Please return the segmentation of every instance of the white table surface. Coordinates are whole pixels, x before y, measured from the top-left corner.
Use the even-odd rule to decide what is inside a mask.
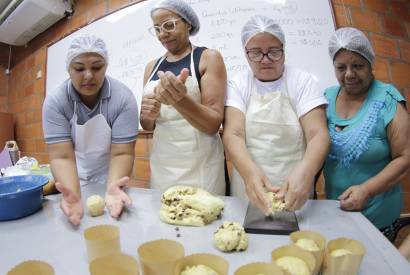
[[[85,215],[80,226],[76,228],[70,225],[59,208],[60,195],[49,196],[44,199],[43,208],[38,212],[30,216],[17,220],[0,222],[0,274],[6,274],[12,267],[25,260],[33,259],[46,261],[54,267],[57,275],[77,275],[88,274],[88,264],[83,232],[88,227],[100,224],[110,224],[117,225],[120,229],[121,251],[137,258],[137,246],[148,241],[164,238],[180,241],[184,246],[187,254],[207,252],[223,256],[230,263],[229,274],[233,274],[238,267],[247,263],[258,261],[271,261],[271,251],[276,248],[289,243],[289,236],[249,234],[249,247],[245,252],[227,253],[219,252],[212,244],[213,231],[226,220],[243,223],[247,205],[243,202],[236,198],[224,197],[225,207],[222,218],[204,227],[187,227],[179,226],[179,231],[174,230],[176,226],[163,223],[159,220],[160,193],[154,190],[133,188],[128,191],[133,200],[133,207],[124,212],[119,220],[112,219],[107,212],[102,216],[95,218]],[[361,241],[365,245],[367,252],[363,260],[359,274],[363,275],[388,274],[410,274],[410,265],[398,252],[396,248],[360,213],[345,212],[338,209],[338,201],[329,201],[320,200],[308,202],[301,211],[297,211],[299,226],[301,230],[312,230],[320,232],[329,240],[340,237],[346,237]],[[90,194],[98,194],[103,195],[105,189],[100,185],[83,186],[83,202]],[[177,237],[178,232],[181,236]]]

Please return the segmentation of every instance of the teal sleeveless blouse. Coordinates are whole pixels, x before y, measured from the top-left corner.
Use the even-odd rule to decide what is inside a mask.
[[[361,184],[378,173],[392,161],[389,141],[387,135],[387,127],[396,114],[398,102],[405,102],[404,98],[393,85],[374,80],[371,85],[366,99],[357,113],[349,119],[341,119],[336,112],[336,99],[340,90],[340,86],[331,87],[325,90],[325,95],[329,103],[326,111],[329,132],[331,140],[331,149],[324,166],[325,186],[327,199],[336,199],[351,186]],[[401,184],[397,184],[391,189],[370,199],[362,212],[376,227],[380,229],[391,225],[399,216],[403,204]],[[342,127],[342,131],[336,131],[336,126]]]

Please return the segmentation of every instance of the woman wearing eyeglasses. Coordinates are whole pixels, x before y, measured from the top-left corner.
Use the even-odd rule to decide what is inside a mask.
[[[278,197],[285,200],[287,210],[292,211],[301,208],[309,196],[313,187],[315,176],[322,166],[324,160],[329,148],[329,140],[326,124],[325,108],[327,103],[311,75],[284,64],[285,58],[284,54],[285,38],[281,27],[268,17],[258,15],[251,18],[244,26],[242,30],[242,43],[250,69],[243,74],[238,75],[229,81],[226,104],[223,141],[234,165],[231,183],[231,193],[244,199],[248,199],[266,215],[270,213],[271,204],[264,193],[268,191],[277,192]]]
[[[165,0],[157,4],[151,11],[151,16],[153,23],[151,30],[167,51],[161,58],[152,61],[146,66],[144,78],[144,93],[142,101],[140,122],[144,130],[153,130],[153,146],[150,157],[151,177],[151,187],[163,191],[174,185],[186,185],[200,187],[216,195],[224,195],[225,189],[223,145],[218,132],[223,119],[226,88],[226,72],[222,57],[218,52],[201,47],[196,47],[190,43],[189,36],[198,33],[200,25],[197,16],[193,10],[184,0]]]

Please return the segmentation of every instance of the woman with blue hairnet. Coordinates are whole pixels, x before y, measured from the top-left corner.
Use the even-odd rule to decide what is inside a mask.
[[[189,37],[199,31],[200,25],[198,18],[193,9],[184,0],[166,0],[158,3],[151,11],[153,26],[150,30],[157,38],[167,51],[160,59],[153,60],[146,66],[144,78],[144,93],[142,101],[140,122],[143,128],[147,130],[153,130],[153,146],[150,157],[151,179],[151,187],[163,191],[172,186],[179,184],[200,187],[214,194],[224,195],[225,190],[223,146],[218,131],[223,119],[226,84],[226,72],[222,57],[217,51],[203,47],[197,47],[191,44]]]
[[[64,82],[54,91],[47,94],[43,107],[43,128],[50,158],[51,169],[56,182],[56,187],[62,194],[61,208],[72,224],[78,225],[83,215],[83,207],[81,203],[81,196],[80,185],[95,183],[107,183],[106,205],[112,217],[119,217],[124,204],[130,204],[131,200],[123,190],[129,181],[128,176],[132,173],[134,158],[134,147],[138,129],[138,114],[136,100],[131,91],[122,83],[106,75],[106,71],[108,63],[108,55],[104,41],[93,35],[84,34],[77,37],[70,44],[66,59],[66,65],[70,78]]]
[[[232,195],[248,199],[266,215],[270,213],[271,203],[266,195],[267,191],[277,192],[277,197],[285,200],[287,210],[292,211],[301,208],[312,193],[315,176],[321,168],[329,147],[329,139],[326,126],[325,107],[327,102],[311,75],[285,64],[285,36],[280,26],[275,23],[273,19],[260,15],[256,15],[246,22],[242,30],[242,43],[250,68],[242,74],[236,76],[229,81],[226,103],[223,142],[234,164],[231,185]]]
[[[327,198],[340,200],[340,208],[349,211],[360,211],[391,240],[395,239],[397,224],[402,205],[402,195],[400,182],[409,166],[410,162],[409,125],[408,117],[405,107],[405,100],[393,85],[384,83],[375,79],[372,71],[374,60],[374,53],[368,38],[360,31],[353,28],[341,28],[336,31],[329,41],[329,53],[334,65],[335,72],[339,85],[325,89],[325,95],[329,102],[327,110],[328,127],[331,140],[331,149],[324,166],[325,185]]]

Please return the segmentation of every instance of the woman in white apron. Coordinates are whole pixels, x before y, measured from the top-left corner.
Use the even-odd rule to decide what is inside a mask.
[[[106,203],[107,208],[113,217],[119,217],[124,204],[130,204],[131,200],[122,189],[127,185],[133,167],[135,142],[138,126],[138,112],[135,98],[130,90],[118,81],[105,75],[108,59],[105,43],[96,36],[85,34],[74,39],[69,48],[66,63],[70,78],[55,91],[47,95],[43,108],[43,123],[44,133],[50,156],[51,169],[56,182],[56,187],[62,194],[61,208],[72,224],[78,225],[83,215],[83,207],[81,201],[80,185],[91,184],[107,184]],[[134,125],[126,130],[120,129],[125,123]],[[119,103],[128,102],[126,106]],[[121,111],[126,109],[130,111]]]
[[[285,38],[282,30],[279,25],[275,24],[274,20],[264,16],[254,16],[245,25],[242,30],[242,43],[251,69],[231,79],[228,84],[228,91],[226,104],[223,141],[234,165],[231,183],[231,194],[244,199],[248,199],[264,213],[268,215],[271,204],[265,195],[267,191],[278,192],[279,197],[285,199],[287,210],[293,211],[300,208],[309,197],[313,188],[315,174],[320,170],[329,148],[329,140],[326,124],[325,109],[326,101],[310,75],[299,70],[284,65],[284,54]]]
[[[163,57],[152,61],[146,67],[144,79],[144,95],[142,101],[140,122],[143,128],[147,130],[153,130],[153,146],[150,157],[151,179],[151,188],[163,191],[174,185],[186,185],[200,187],[216,195],[225,195],[225,190],[223,146],[218,132],[223,119],[226,82],[226,73],[222,57],[219,53],[214,50],[194,46],[190,43],[189,36],[197,33],[199,29],[199,22],[194,10],[183,0],[166,0],[157,4],[151,12],[153,26],[150,31],[155,35],[167,51]]]

